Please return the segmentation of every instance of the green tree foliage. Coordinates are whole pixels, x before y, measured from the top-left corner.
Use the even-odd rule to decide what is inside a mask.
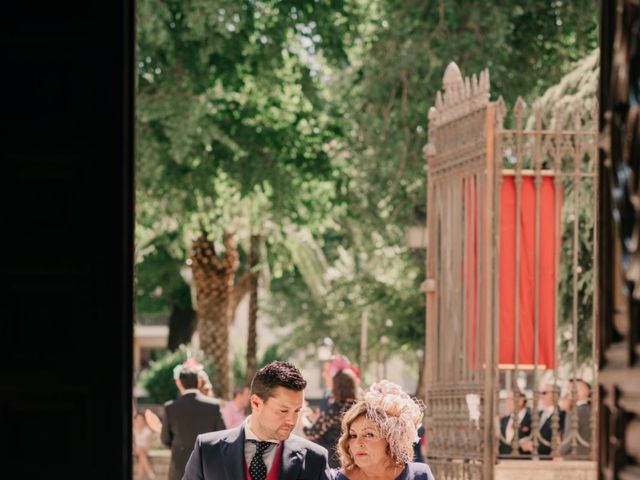
[[[308,57],[319,48],[332,57],[343,57],[340,29],[348,28],[340,19],[347,14],[340,2],[174,1],[145,0],[139,3],[138,137],[140,141],[138,171],[140,188],[167,213],[199,212],[211,217],[220,185],[215,181],[223,172],[244,197],[258,186],[270,198],[273,209],[294,207],[297,189],[304,189],[306,180],[329,175],[331,169],[329,159],[322,146],[333,133],[332,119],[323,113],[323,101]]]
[[[338,133],[335,117],[328,115],[317,66],[323,62],[339,62],[347,58],[342,43],[349,33],[351,12],[344,2],[332,0],[305,1],[207,0],[174,1],[142,0],[138,6],[138,92],[137,127],[138,140],[137,187],[141,207],[138,217],[145,223],[138,238],[139,260],[159,249],[158,240],[170,236],[180,243],[170,249],[175,264],[181,264],[197,235],[215,242],[208,251],[231,258],[237,257],[217,248],[223,235],[235,240],[223,245],[234,245],[237,237],[266,236],[265,223],[312,224],[325,202],[314,201],[332,180],[333,169],[325,144]],[[232,369],[224,348],[229,343],[227,327],[235,310],[226,289],[242,271],[233,261],[224,277],[195,277],[200,307],[198,327],[202,349],[215,359],[223,397],[229,395]],[[213,257],[202,260],[209,265],[215,265]]]
[[[181,308],[191,307],[191,297],[188,285],[183,280],[180,273],[184,260],[180,258],[182,251],[172,252],[172,246],[176,243],[175,233],[167,233],[166,235],[155,237],[149,252],[143,252],[143,259],[138,263],[136,279],[137,311],[149,314],[155,314],[165,312],[168,306],[177,306]]]
[[[314,65],[320,61],[342,62],[346,57],[342,40],[349,35],[352,13],[343,2],[330,0],[306,1],[167,1],[143,0],[138,3],[138,86],[137,119],[138,272],[139,284],[158,283],[168,295],[182,288],[165,282],[162,269],[158,270],[149,254],[163,254],[174,270],[184,263],[190,242],[202,226],[219,238],[223,230],[240,228],[237,221],[248,215],[247,198],[266,206],[262,210],[274,217],[286,216],[295,223],[314,221],[310,210],[318,203],[312,199],[321,195],[332,175],[332,165],[323,145],[337,133],[337,123],[326,112],[326,104]],[[139,288],[138,306],[142,310],[161,308],[162,297],[152,301],[148,295],[159,285]]]

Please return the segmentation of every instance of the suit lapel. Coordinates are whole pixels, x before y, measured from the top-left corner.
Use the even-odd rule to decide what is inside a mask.
[[[245,437],[244,432],[244,427],[242,426],[237,428],[233,435],[230,434],[226,442],[223,443],[221,449],[221,462],[224,467],[225,473],[225,479],[232,480],[244,479],[244,441]]]
[[[304,447],[299,446],[296,441],[290,437],[290,438],[285,441],[283,447],[281,468],[279,476],[279,480],[295,480],[297,479],[303,464],[303,451]]]

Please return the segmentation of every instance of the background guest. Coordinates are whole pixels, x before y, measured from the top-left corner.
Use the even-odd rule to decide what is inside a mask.
[[[250,395],[250,389],[245,385],[235,385],[233,393],[233,399],[227,402],[222,409],[222,415],[227,428],[234,428],[242,424],[242,423],[246,417],[246,410],[249,405]]]
[[[540,455],[551,455],[552,451],[552,439],[553,433],[552,423],[554,414],[559,416],[559,431],[555,432],[558,437],[563,428],[565,416],[565,412],[556,407],[554,400],[554,384],[546,383],[540,392],[539,409],[539,423],[538,431],[534,433],[538,434],[538,446],[537,453]],[[533,442],[530,438],[521,442],[521,448],[526,452],[534,453]]]
[[[500,418],[500,432],[499,455],[509,455],[513,453],[513,441],[515,434],[517,424],[518,435],[516,441],[519,445],[526,443],[526,439],[530,439],[531,433],[531,414],[529,408],[526,407],[526,397],[520,391],[516,391],[517,401],[514,398],[514,391],[510,390],[506,392],[506,402],[507,414]],[[519,446],[518,453],[523,454],[528,453]]]
[[[155,479],[155,474],[151,466],[148,454],[153,436],[153,432],[146,423],[145,416],[142,412],[139,412],[135,415],[133,427],[133,444],[137,465],[137,469],[135,475],[135,480],[141,480],[146,475],[148,479],[153,480]]]
[[[331,399],[326,410],[322,411],[316,421],[311,425],[302,429],[307,438],[324,447],[329,451],[329,465],[333,468],[339,466],[339,460],[336,452],[337,442],[340,435],[341,422],[343,413],[355,402],[358,397],[358,384],[355,374],[349,368],[336,373],[332,379],[332,386]]]
[[[175,381],[181,397],[165,404],[165,414],[162,424],[161,439],[164,444],[171,448],[171,458],[169,472],[169,480],[181,480],[185,467],[195,443],[196,438],[199,434],[226,429],[222,418],[219,404],[217,400],[205,395],[199,390],[202,386],[203,380],[199,373],[202,369],[202,365],[189,359],[183,364],[178,366],[174,371]]]

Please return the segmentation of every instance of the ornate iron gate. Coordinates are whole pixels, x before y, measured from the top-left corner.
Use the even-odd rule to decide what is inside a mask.
[[[496,118],[495,105],[489,102],[489,80],[487,70],[478,77],[463,79],[457,65],[450,64],[444,76],[444,94],[438,93],[435,106],[429,110],[429,143],[425,149],[428,162],[428,227],[427,276],[425,287],[427,297],[427,320],[426,373],[427,405],[426,426],[429,462],[437,478],[481,478],[484,469],[489,475],[493,460],[491,456],[493,437],[485,433],[491,429],[493,401],[494,370],[484,366],[493,364],[493,335],[485,335],[492,327],[492,266],[491,249],[493,188],[491,175],[493,159],[492,142]]]
[[[589,284],[595,277],[595,253],[597,249],[595,195],[597,191],[595,105],[588,113],[577,108],[567,112],[557,109],[552,117],[546,119],[538,108],[532,112],[530,128],[525,128],[525,104],[519,99],[513,112],[514,129],[504,129],[505,108],[502,100],[489,102],[489,72],[483,71],[478,78],[463,78],[455,63],[450,65],[444,75],[444,94],[439,93],[429,113],[429,144],[424,148],[428,163],[428,226],[427,277],[424,286],[427,297],[427,324],[426,367],[428,460],[438,479],[493,478],[499,444],[509,452],[503,457],[548,458],[559,455],[561,441],[567,458],[591,458],[594,423],[578,425],[576,381],[565,386],[568,424],[564,429],[557,408],[551,416],[542,412],[542,403],[559,402],[561,381],[579,378],[579,334],[593,327],[595,303]],[[500,391],[511,390],[516,398],[523,396],[532,418],[528,445],[520,444],[518,435],[505,440],[498,425],[498,417],[511,414],[517,432],[519,419],[515,411],[504,414]],[[548,417],[551,425],[549,433],[540,433]],[[589,350],[587,364],[593,366],[595,351]],[[541,391],[547,383],[550,397],[545,400]],[[589,295],[594,304],[582,305]],[[596,371],[591,369],[590,380],[596,380]],[[585,343],[592,349],[591,335]],[[504,227],[508,215],[511,223]]]

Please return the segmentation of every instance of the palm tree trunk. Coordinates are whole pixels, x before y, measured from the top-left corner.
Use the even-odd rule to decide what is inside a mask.
[[[194,242],[191,263],[196,290],[198,322],[198,330],[201,348],[204,354],[213,361],[218,392],[215,392],[222,398],[229,399],[231,395],[231,364],[229,342],[229,327],[232,319],[235,275],[239,265],[238,253],[234,238],[231,234],[225,232],[224,237],[225,253],[223,259],[219,260],[216,254],[214,245],[211,241],[207,240],[205,234]]]
[[[259,253],[260,237],[252,234],[250,244],[249,264],[250,282],[249,292],[250,296],[247,343],[246,364],[246,378],[247,382],[251,381],[256,370],[257,338],[257,324],[258,302],[258,272],[256,271],[259,261]]]

